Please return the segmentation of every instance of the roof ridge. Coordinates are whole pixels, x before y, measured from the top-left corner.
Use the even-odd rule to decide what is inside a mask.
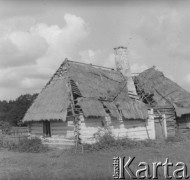
[[[77,64],[81,64],[90,66],[99,68],[104,69],[105,69],[117,72],[114,68],[104,67],[105,66],[94,65],[90,63],[88,63],[90,64],[81,62],[69,60],[66,58],[67,62],[69,62]]]

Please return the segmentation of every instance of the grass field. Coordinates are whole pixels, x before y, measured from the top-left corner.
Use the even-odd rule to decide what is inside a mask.
[[[3,180],[5,179],[10,180],[25,180],[31,179],[36,180],[40,179],[45,180],[64,179],[62,180],[73,179],[112,179],[113,167],[113,162],[112,158],[115,156],[126,156],[126,158],[135,156],[134,165],[133,163],[131,167],[135,169],[137,168],[137,164],[141,161],[143,161],[151,163],[155,161],[159,161],[164,162],[167,157],[174,163],[181,161],[187,164],[188,169],[190,175],[190,141],[187,140],[182,142],[177,142],[157,143],[148,147],[124,148],[116,148],[116,147],[99,151],[88,152],[80,153],[75,154],[73,150],[68,151],[60,150],[52,150],[48,152],[44,153],[22,153],[9,151],[6,149],[0,149],[0,179]]]

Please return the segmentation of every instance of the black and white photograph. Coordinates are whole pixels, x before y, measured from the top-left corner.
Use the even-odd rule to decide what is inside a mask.
[[[89,180],[138,179],[190,179],[190,1],[186,0],[0,0],[0,180]]]

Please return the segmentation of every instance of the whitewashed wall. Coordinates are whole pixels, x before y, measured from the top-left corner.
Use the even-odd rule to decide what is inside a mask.
[[[155,129],[153,112],[149,110],[149,117],[146,121],[138,120],[120,120],[120,121],[116,119],[108,117],[102,118],[86,118],[84,119],[83,115],[80,115],[80,119],[78,127],[77,126],[79,133],[79,139],[80,137],[82,143],[87,143],[91,144],[96,142],[95,134],[100,131],[105,131],[105,129],[109,129],[116,139],[121,138],[127,138],[139,140],[151,139],[155,139]],[[76,128],[73,122],[73,119],[67,119],[67,122],[51,122],[51,135],[50,139],[63,139],[61,140],[67,139],[74,140],[75,137],[74,137]],[[31,132],[31,134],[34,135],[43,136],[43,126],[42,122],[34,123],[34,122],[30,124]]]
[[[122,121],[119,127],[111,126],[111,130],[113,134],[116,139],[125,138],[135,139],[140,140],[151,139],[155,139],[155,135],[154,120],[149,119],[142,123],[130,125],[124,121],[123,123]]]
[[[91,144],[96,142],[96,138],[95,140],[94,135],[96,133],[103,128],[102,121],[105,119],[103,118],[86,118],[84,122],[84,118],[81,114],[80,119],[80,136],[79,136],[81,140],[82,143],[86,143]]]
[[[153,112],[149,110],[149,117],[146,121],[138,120],[128,120],[120,121],[113,118],[107,117],[105,119],[89,118],[84,121],[84,117],[82,116],[79,118],[81,119],[80,126],[80,136],[82,143],[92,143],[96,142],[96,139],[94,138],[94,134],[98,132],[99,130],[103,130],[104,128],[102,125],[102,121],[106,122],[108,129],[109,129],[116,139],[121,138],[127,138],[139,140],[151,139],[155,139],[155,129]]]

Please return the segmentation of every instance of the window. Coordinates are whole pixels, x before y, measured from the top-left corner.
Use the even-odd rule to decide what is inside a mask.
[[[51,137],[51,132],[50,121],[46,121],[48,120],[44,121],[43,122],[43,135],[47,137]]]

